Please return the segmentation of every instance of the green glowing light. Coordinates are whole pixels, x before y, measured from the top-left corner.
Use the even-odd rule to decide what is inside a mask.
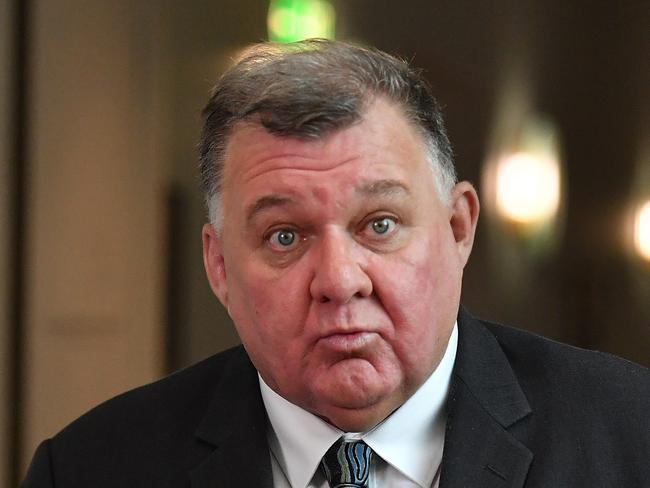
[[[272,0],[269,8],[267,22],[270,41],[283,42],[291,42],[313,37],[327,38],[334,39],[335,31],[335,11],[331,3],[325,0]]]

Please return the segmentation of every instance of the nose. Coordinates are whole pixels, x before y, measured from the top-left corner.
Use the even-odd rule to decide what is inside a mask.
[[[372,281],[364,269],[363,249],[345,232],[332,232],[324,236],[319,246],[319,251],[316,255],[316,262],[314,266],[314,275],[310,285],[310,292],[313,299],[321,303],[333,302],[340,304],[348,303],[354,297],[369,297],[373,291]]]

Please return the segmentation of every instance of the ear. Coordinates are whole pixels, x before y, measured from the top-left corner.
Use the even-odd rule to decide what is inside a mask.
[[[220,236],[211,224],[205,223],[202,230],[203,254],[203,260],[208,280],[212,290],[221,302],[224,307],[228,308],[228,297],[225,264],[222,247],[222,240]]]
[[[462,181],[455,185],[452,191],[450,224],[457,247],[462,266],[464,267],[468,260],[473,246],[475,232],[479,214],[480,206],[477,193],[473,186],[467,181]]]

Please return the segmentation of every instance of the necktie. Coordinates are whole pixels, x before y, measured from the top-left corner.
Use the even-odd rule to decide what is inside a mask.
[[[346,441],[342,438],[335,442],[330,448],[323,457],[321,463],[324,473],[329,483],[332,488],[367,487],[369,478],[370,466],[373,450],[362,441]]]

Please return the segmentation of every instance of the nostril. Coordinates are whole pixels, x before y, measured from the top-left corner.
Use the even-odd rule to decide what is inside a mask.
[[[320,299],[320,303],[327,303],[331,300],[326,296],[322,296]]]

